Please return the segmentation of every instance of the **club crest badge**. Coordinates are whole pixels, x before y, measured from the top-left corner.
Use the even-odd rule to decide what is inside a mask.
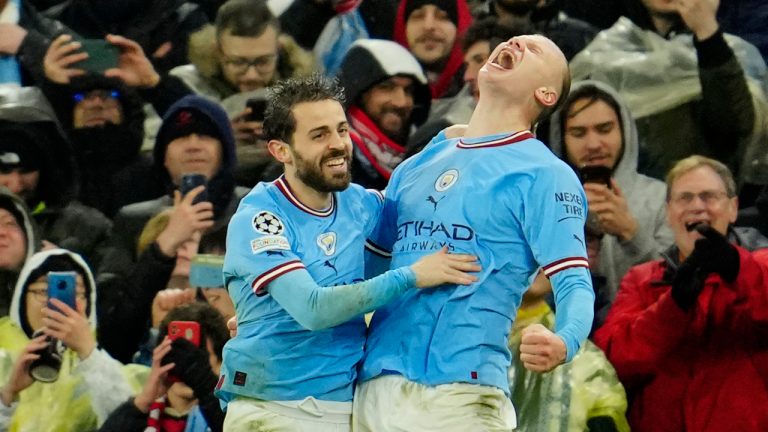
[[[335,253],[336,243],[336,232],[328,232],[320,235],[317,239],[317,243],[326,256],[330,256]]]
[[[435,183],[435,189],[439,192],[443,192],[448,189],[452,187],[457,181],[459,177],[459,172],[455,169],[450,169],[450,170],[443,172],[438,178]]]
[[[284,229],[284,226],[281,220],[274,214],[268,211],[261,211],[256,214],[253,220],[253,227],[257,232],[268,235],[281,235]]]

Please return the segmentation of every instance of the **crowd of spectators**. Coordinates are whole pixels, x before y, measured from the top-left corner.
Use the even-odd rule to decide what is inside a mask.
[[[227,226],[242,197],[259,182],[276,180],[282,172],[262,136],[263,115],[257,108],[271,86],[281,79],[319,73],[338,78],[346,93],[346,111],[353,143],[353,182],[383,191],[396,165],[422,149],[442,128],[469,122],[479,96],[477,78],[496,45],[520,34],[539,33],[555,41],[570,62],[572,91],[549,119],[538,123],[533,132],[582,177],[589,209],[585,236],[596,297],[593,339],[572,362],[544,375],[528,372],[514,358],[523,323],[553,324],[551,290],[544,275],[534,277],[508,340],[514,356],[508,375],[520,430],[679,431],[768,431],[768,212],[768,5],[758,0],[259,0],[0,0],[0,417],[0,430],[222,430],[223,417],[213,393],[233,306],[222,286],[204,272],[221,270]],[[60,339],[61,372],[53,385],[32,380],[27,370],[48,342],[46,336]],[[74,271],[78,275],[76,308],[46,302],[47,271]],[[199,321],[203,341],[199,347],[166,338],[172,320]],[[204,186],[184,189],[188,173],[204,176]],[[168,385],[169,373],[182,382]]]

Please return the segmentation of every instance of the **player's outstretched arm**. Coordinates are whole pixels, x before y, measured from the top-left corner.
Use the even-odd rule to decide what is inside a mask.
[[[421,259],[411,266],[392,270],[374,278],[358,283],[345,285],[324,287],[318,286],[307,271],[302,269],[293,271],[283,275],[271,282],[268,287],[269,292],[280,305],[301,325],[310,330],[318,330],[338,325],[360,315],[374,310],[388,303],[412,287],[426,288],[446,284],[470,284],[477,278],[467,273],[481,270],[473,255],[449,254],[444,249],[436,253]]]

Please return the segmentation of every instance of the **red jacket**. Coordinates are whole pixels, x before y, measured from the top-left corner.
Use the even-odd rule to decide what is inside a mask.
[[[663,259],[632,267],[622,281],[620,290],[604,325],[595,335],[595,343],[602,348],[615,368],[630,397],[629,421],[633,431],[674,432],[768,431],[768,249],[752,253],[739,247],[740,269],[737,279],[729,285],[716,274],[710,274],[694,308],[687,313],[678,307],[670,295],[671,283],[663,281],[668,265]]]

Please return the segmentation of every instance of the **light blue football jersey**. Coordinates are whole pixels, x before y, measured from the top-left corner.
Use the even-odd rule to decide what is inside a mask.
[[[447,246],[451,252],[477,255],[482,267],[478,282],[468,286],[449,286],[428,290],[412,290],[375,312],[369,332],[361,375],[364,381],[389,372],[401,374],[410,380],[427,385],[463,382],[494,386],[508,392],[507,369],[510,363],[507,338],[518,307],[531,277],[540,267],[552,279],[558,301],[565,309],[558,329],[570,351],[586,337],[591,324],[593,295],[586,256],[584,230],[587,202],[583,189],[573,170],[555,156],[528,131],[469,140],[446,139],[442,132],[421,152],[406,161],[395,170],[385,193],[385,206],[381,224],[372,239],[379,247],[392,252],[392,268],[411,264],[423,256]]]
[[[299,269],[306,269],[320,287],[349,284],[364,281],[364,252],[366,240],[378,222],[383,202],[381,194],[353,184],[345,190],[333,194],[332,206],[324,211],[316,211],[301,203],[292,192],[285,178],[281,178],[271,183],[259,183],[241,202],[229,225],[226,253],[223,272],[226,286],[235,306],[238,319],[238,334],[225,345],[221,373],[216,395],[225,402],[239,395],[264,400],[300,400],[309,396],[328,401],[351,401],[357,366],[362,356],[366,327],[362,316],[328,329],[309,331],[297,323],[268,293],[269,283],[284,274]]]

